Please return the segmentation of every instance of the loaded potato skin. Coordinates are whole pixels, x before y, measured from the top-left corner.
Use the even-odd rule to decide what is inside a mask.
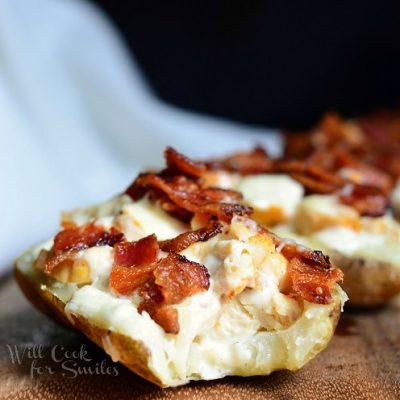
[[[167,167],[158,173],[141,174],[125,193],[101,205],[64,214],[62,230],[49,242],[29,250],[18,259],[15,270],[16,279],[28,299],[39,309],[54,319],[84,334],[101,347],[113,358],[144,378],[162,387],[182,385],[192,380],[209,380],[231,375],[247,376],[268,374],[277,369],[295,370],[300,368],[326,347],[333,334],[346,296],[338,284],[342,278],[342,272],[332,265],[328,257],[290,241],[285,241],[260,226],[251,218],[252,208],[244,203],[241,193],[234,190],[206,185],[205,175],[209,170],[208,164],[195,162],[171,149],[166,150]]]

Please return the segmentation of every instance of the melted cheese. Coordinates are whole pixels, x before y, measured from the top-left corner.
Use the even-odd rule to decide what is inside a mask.
[[[308,234],[332,226],[345,226],[357,229],[360,225],[360,219],[358,213],[352,207],[340,204],[335,196],[331,195],[311,195],[305,197],[298,205],[293,221],[294,230],[302,234]]]
[[[137,202],[132,202],[122,206],[122,214],[117,217],[117,226],[125,235],[127,239],[131,241],[136,240],[154,233],[160,241],[172,238],[186,231],[187,227],[178,220],[172,217],[164,211],[163,211],[159,205],[151,202],[146,198],[144,198]]]
[[[198,379],[214,379],[233,374],[246,375],[267,374],[276,369],[298,369],[326,345],[332,333],[332,323],[329,317],[338,302],[345,300],[341,290],[337,287],[336,303],[321,305],[297,301],[281,293],[280,289],[287,281],[287,261],[275,248],[269,237],[258,233],[257,226],[252,220],[236,217],[225,231],[206,242],[195,243],[181,253],[189,259],[205,265],[210,273],[210,290],[191,296],[176,306],[179,314],[180,332],[176,335],[168,334],[144,312],[140,314],[137,310],[140,299],[137,294],[127,297],[117,297],[108,290],[108,276],[111,269],[113,249],[107,246],[84,250],[79,254],[90,266],[93,283],[81,287],[69,284],[61,284],[50,279],[43,282],[42,287],[51,291],[66,303],[65,309],[66,315],[76,314],[86,318],[93,324],[128,336],[143,343],[150,353],[149,367],[164,384],[174,386]],[[115,220],[130,241],[155,232],[160,240],[173,237],[184,231],[185,226],[165,213],[157,206],[144,199],[137,203],[129,202],[122,203]],[[31,255],[22,257],[21,264],[26,271],[33,270],[32,263],[40,247]],[[105,343],[105,347],[116,360],[119,356]],[[92,209],[89,220],[97,213]],[[109,218],[103,212],[99,218]],[[80,218],[84,220],[84,213],[80,212]]]
[[[386,235],[362,231],[358,232],[348,228],[342,227],[337,227],[320,231],[311,236],[313,240],[321,244],[320,248],[327,249],[333,249],[347,256],[372,260],[389,262],[400,267],[400,247],[398,242],[396,243],[391,242]]]
[[[277,223],[283,222],[292,217],[298,204],[301,200],[304,194],[304,187],[287,175],[261,174],[259,175],[252,175],[242,178],[234,188],[243,194],[245,203],[252,207],[255,212],[253,218],[265,225],[273,225]]]

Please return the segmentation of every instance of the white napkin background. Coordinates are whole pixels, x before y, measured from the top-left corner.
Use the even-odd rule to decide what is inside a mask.
[[[62,210],[102,201],[123,190],[133,179],[140,168],[162,165],[162,151],[168,144],[193,157],[206,158],[241,149],[247,149],[258,143],[267,146],[273,154],[278,154],[282,143],[279,134],[271,130],[251,127],[178,109],[166,104],[155,98],[145,83],[137,66],[129,56],[119,36],[105,17],[91,5],[77,0],[1,0],[0,5],[0,255],[0,275],[11,268],[14,258],[24,249],[49,237],[57,231],[59,215]]]

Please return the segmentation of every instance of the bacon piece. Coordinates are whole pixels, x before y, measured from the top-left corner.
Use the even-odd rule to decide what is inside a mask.
[[[163,301],[164,304],[177,304],[186,298],[199,292],[204,290],[208,290],[210,284],[208,271],[206,267],[193,261],[189,261],[186,257],[175,253],[169,253],[168,256],[159,261],[154,272],[155,282],[160,288],[164,300]]]
[[[50,275],[56,267],[58,267],[60,264],[70,262],[68,263],[72,266],[74,260],[75,260],[78,250],[67,250],[67,251],[59,253],[60,254],[49,253],[46,261],[45,264],[43,271],[45,274]]]
[[[224,170],[232,172],[237,172],[243,175],[255,174],[269,172],[272,167],[272,162],[267,153],[262,147],[256,147],[250,152],[245,153],[245,152],[233,154],[233,155],[224,159],[211,161],[206,164],[211,170]]]
[[[138,308],[139,313],[146,311],[155,322],[161,326],[166,333],[178,334],[180,329],[178,318],[178,313],[177,309],[170,305],[163,304],[163,297],[159,287],[155,284],[154,280],[149,282],[140,289],[140,294],[143,299]]]
[[[152,319],[163,328],[166,333],[174,334],[178,334],[180,329],[178,318],[178,311],[176,308],[169,305],[162,305],[154,310],[154,311],[151,315]]]
[[[109,284],[111,289],[120,294],[127,295],[131,293],[152,278],[156,263],[159,251],[156,235],[151,235],[134,242],[125,242],[119,243],[114,246],[114,264],[110,275]]]
[[[134,290],[140,287],[152,278],[155,267],[154,263],[150,264],[134,267],[130,267],[115,265],[113,267],[110,274],[109,281],[110,288],[117,293],[123,295],[127,295],[131,294]]]
[[[77,250],[77,251],[96,246],[103,246],[107,245],[112,246],[123,239],[124,235],[112,227],[110,231],[106,231],[103,227],[91,223],[79,227],[64,229],[55,236],[54,241],[54,251],[56,255],[69,250]]]
[[[47,274],[51,274],[54,269],[59,265],[70,260],[72,265],[77,253],[81,250],[96,246],[113,246],[124,238],[124,235],[112,227],[110,231],[106,231],[103,227],[91,223],[78,227],[72,225],[68,228],[64,229],[55,236],[54,241],[53,251],[49,253],[43,270]]]
[[[170,178],[163,178],[157,175],[151,174],[139,176],[131,186],[127,189],[126,193],[134,199],[137,199],[149,190],[155,190],[164,194],[175,204],[181,208],[192,213],[200,213],[212,215],[224,221],[229,222],[234,215],[239,215],[241,216],[251,214],[252,210],[250,207],[236,203],[243,197],[240,193],[232,190],[217,188],[202,188],[199,183],[182,176]]]
[[[192,160],[170,147],[167,147],[164,153],[167,165],[167,169],[163,171],[163,175],[185,175],[198,178],[202,176],[207,170],[206,164]]]
[[[178,311],[171,305],[178,304],[188,297],[204,290],[208,290],[210,284],[208,271],[204,266],[186,259],[185,257],[175,253],[171,253],[166,257],[159,260],[154,271],[154,275],[155,279],[150,281],[143,285],[139,292],[143,299],[138,308],[140,314],[144,311],[148,312],[152,319],[162,327],[165,332],[175,334],[179,333]]]
[[[185,232],[172,239],[167,240],[160,242],[160,247],[163,251],[170,252],[178,253],[190,246],[192,244],[198,242],[203,242],[207,241],[218,234],[222,232],[222,224],[213,220],[212,223],[205,227],[194,231]]]
[[[389,205],[389,200],[377,188],[352,184],[343,188],[343,189],[339,194],[339,200],[344,204],[349,205],[356,209],[361,216],[378,217],[384,215]]]
[[[313,303],[322,304],[328,304],[332,302],[331,290],[337,282],[342,279],[342,274],[341,270],[334,268],[326,268],[302,256],[297,256],[289,260],[288,267],[288,273],[291,279],[293,293],[300,296],[305,300]]]
[[[277,161],[274,167],[274,171],[288,173],[292,178],[296,180],[304,186],[308,193],[331,193],[340,188],[344,185],[345,181],[315,164],[311,164],[310,162],[297,160],[290,160],[288,161]]]
[[[320,251],[312,250],[306,247],[300,245],[293,241],[284,240],[260,226],[258,228],[260,233],[268,234],[272,239],[277,249],[288,261],[288,274],[291,280],[291,287],[287,294],[292,294],[300,297],[309,302],[321,304],[328,304],[332,301],[331,290],[335,284],[343,279],[343,274],[341,270],[332,266],[329,257],[325,255]]]
[[[157,259],[159,248],[156,236],[153,234],[134,242],[122,242],[115,245],[114,250],[114,261],[115,265],[127,267],[135,267],[155,262]]]

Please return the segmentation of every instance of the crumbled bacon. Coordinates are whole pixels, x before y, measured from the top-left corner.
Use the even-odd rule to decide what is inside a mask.
[[[53,252],[48,253],[47,259],[44,266],[43,272],[48,275],[52,273],[59,265],[69,262],[72,267],[72,264],[75,259],[77,252],[77,250],[67,250],[67,251],[56,254]]]
[[[155,266],[153,262],[152,264],[147,264],[134,267],[130,267],[115,265],[113,267],[110,274],[109,281],[110,288],[117,293],[123,295],[128,295],[140,287],[152,278]]]
[[[154,321],[162,327],[166,333],[178,334],[180,329],[178,318],[179,317],[177,309],[170,305],[163,304],[163,298],[159,287],[155,284],[153,280],[148,283],[141,288],[140,293],[143,299],[138,308],[139,313],[146,311]]]
[[[343,279],[343,274],[341,270],[332,265],[328,256],[324,255],[321,251],[313,250],[300,245],[295,242],[282,239],[264,228],[259,226],[259,231],[270,236],[273,240],[277,250],[288,260],[288,274],[291,280],[291,286],[288,293],[300,297],[309,302],[321,304],[328,304],[332,301],[331,290],[335,284]]]
[[[56,255],[69,250],[77,250],[77,251],[96,246],[103,246],[107,245],[112,246],[123,239],[123,234],[119,232],[114,228],[107,232],[102,226],[95,225],[93,222],[79,227],[64,229],[55,236],[54,241],[54,251]]]
[[[78,227],[74,225],[68,225],[71,227],[64,229],[57,234],[54,239],[54,244],[52,252],[48,254],[46,262],[43,270],[47,274],[51,274],[54,269],[59,265],[68,261],[71,261],[71,265],[79,251],[92,247],[99,246],[112,246],[124,239],[124,235],[114,228],[107,231],[101,226],[95,225],[94,223],[91,223]]]
[[[167,257],[160,259],[154,272],[155,282],[160,288],[163,298],[163,304],[177,304],[186,298],[204,290],[208,290],[210,283],[207,268],[200,264],[189,260],[185,257],[176,253],[169,253]]]
[[[164,251],[169,252],[173,252],[177,253],[182,251],[188,247],[192,244],[198,242],[203,242],[207,241],[218,234],[222,232],[222,224],[216,221],[212,221],[207,227],[201,228],[197,230],[185,232],[172,239],[167,240],[160,242],[160,248]]]
[[[383,195],[381,191],[376,188],[372,187],[357,185],[348,185],[339,192],[339,198],[342,203],[351,206],[357,210],[360,215],[372,217],[378,217],[384,215],[389,205],[389,201],[387,197]]]
[[[303,185],[308,193],[331,193],[343,186],[344,180],[325,170],[318,165],[309,163],[309,162],[297,160],[289,160],[287,161],[284,160],[275,162],[274,171],[281,173],[286,173]]]
[[[165,160],[166,158],[167,169],[163,171],[163,175],[185,175],[198,178],[202,176],[207,170],[207,166],[203,163],[192,160],[168,146],[165,151]]]
[[[146,174],[138,177],[132,185],[127,189],[126,193],[134,199],[138,199],[150,190],[155,190],[167,196],[175,204],[179,207],[192,213],[200,213],[212,215],[223,221],[229,222],[234,215],[247,215],[252,213],[252,208],[237,203],[242,197],[240,193],[232,190],[217,188],[202,188],[200,183],[182,176],[177,176],[170,178],[163,178],[160,176],[152,174]]]
[[[213,170],[225,170],[231,172],[236,172],[243,175],[256,174],[268,172],[271,170],[273,163],[264,149],[260,147],[256,147],[251,152],[241,153],[237,153],[224,159],[211,161],[207,163],[208,167]]]
[[[122,242],[115,245],[114,250],[114,263],[119,266],[128,267],[137,267],[143,265],[152,263],[156,261],[158,256],[159,248],[156,236],[153,234],[134,242]]]
[[[179,333],[178,312],[171,305],[178,304],[186,298],[201,291],[209,289],[209,276],[206,267],[195,262],[187,260],[184,256],[174,253],[170,253],[165,257],[157,260],[159,252],[158,242],[154,234],[134,242],[123,242],[115,245],[114,262],[109,281],[110,288],[115,292],[122,295],[128,295],[138,288],[142,301],[138,308],[139,313],[146,311],[167,333]]]
[[[337,282],[342,279],[342,271],[336,268],[327,268],[323,267],[319,264],[300,255],[290,259],[288,263],[288,273],[292,282],[292,290],[294,294],[298,295],[307,301],[320,304],[328,304],[332,301],[331,290]]]
[[[134,242],[123,242],[119,243],[114,246],[114,264],[110,274],[109,283],[111,289],[120,294],[127,295],[131,293],[152,278],[159,251],[156,235],[151,235]]]
[[[178,304],[188,297],[205,290],[208,290],[210,284],[208,271],[203,265],[190,261],[183,256],[175,253],[170,253],[168,256],[159,260],[154,271],[154,280],[149,281],[140,289],[140,293],[143,299],[138,308],[140,314],[144,311],[148,312],[152,319],[163,328],[165,332],[175,334],[179,333],[178,311],[171,305]]]

